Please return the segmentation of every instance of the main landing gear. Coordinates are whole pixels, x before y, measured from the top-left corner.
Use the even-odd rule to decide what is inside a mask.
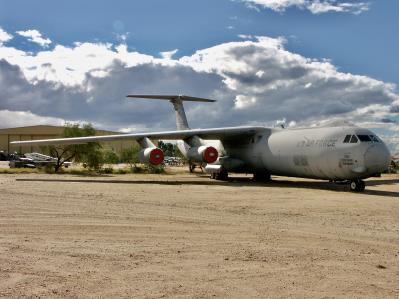
[[[271,175],[266,172],[255,172],[253,175],[253,180],[257,182],[267,182],[271,180]]]
[[[200,168],[201,172],[204,172],[202,165],[191,164],[190,162],[189,166],[189,170],[191,174],[192,173],[194,172],[196,168]]]
[[[362,180],[352,180],[354,181],[350,181],[349,187],[350,185],[350,190],[354,192],[361,192],[365,190],[365,182]]]
[[[212,179],[220,180],[224,181],[228,180],[228,172],[226,171],[222,171],[219,173],[212,173],[211,176]]]

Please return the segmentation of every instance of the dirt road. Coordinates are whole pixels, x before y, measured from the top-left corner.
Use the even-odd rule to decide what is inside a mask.
[[[133,175],[90,177],[38,174],[4,175],[0,176],[0,297],[15,298],[165,298],[227,298],[346,297],[399,298],[399,175],[370,180],[366,192],[361,194],[346,192],[345,187],[317,181],[283,178],[277,178],[273,183],[255,184],[248,177],[227,182],[219,182],[187,174],[167,175]]]

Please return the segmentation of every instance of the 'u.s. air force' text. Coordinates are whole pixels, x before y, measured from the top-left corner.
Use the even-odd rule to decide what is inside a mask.
[[[305,147],[309,147],[328,148],[335,148],[337,140],[339,139],[309,139],[305,137],[305,140],[300,141],[297,143],[297,147],[300,148]]]

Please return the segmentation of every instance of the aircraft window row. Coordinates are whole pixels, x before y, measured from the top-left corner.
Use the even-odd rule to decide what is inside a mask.
[[[359,139],[360,141],[361,142],[379,142],[379,141],[376,136],[372,135],[346,135],[344,140],[343,143],[357,143]]]
[[[356,135],[352,135],[350,142],[351,143],[357,143],[358,141],[358,137],[357,139]]]
[[[349,143],[350,139],[351,139],[351,135],[346,135],[345,139],[344,139],[343,143]]]
[[[372,141],[370,137],[367,135],[357,135],[360,141],[363,142],[370,142]]]
[[[369,135],[372,141],[375,142],[379,142],[379,141],[376,136],[372,135]]]

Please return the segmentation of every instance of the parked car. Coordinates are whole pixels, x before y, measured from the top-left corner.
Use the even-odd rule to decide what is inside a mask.
[[[13,154],[11,156],[10,154],[10,159],[9,164],[10,168],[36,168],[36,166],[33,160],[29,158],[26,158],[26,157]]]
[[[7,155],[4,151],[0,151],[0,161],[7,161],[9,160],[8,153]]]
[[[23,155],[27,158],[31,159],[37,167],[49,165],[58,163],[57,162],[57,158],[42,154],[40,153],[35,152],[31,153],[26,153]],[[65,168],[67,168],[73,163],[68,161],[63,164]]]
[[[49,165],[54,165],[57,163],[57,159],[53,157],[45,155],[38,153],[27,153],[23,155],[20,155],[16,153],[8,155],[7,156],[8,159],[10,168],[32,168],[41,167]],[[63,167],[67,168],[73,163],[68,161],[63,163]]]

